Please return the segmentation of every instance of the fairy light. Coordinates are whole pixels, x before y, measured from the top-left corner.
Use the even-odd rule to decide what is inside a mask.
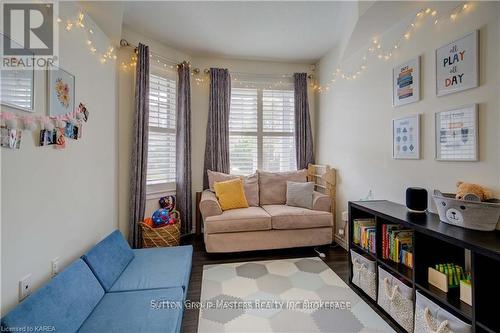
[[[472,8],[471,3],[464,3],[459,5],[449,12],[448,16],[443,16],[438,17],[438,11],[431,8],[424,8],[416,13],[412,21],[408,25],[406,31],[401,35],[399,40],[392,44],[393,46],[383,50],[380,37],[372,38],[370,45],[367,48],[367,54],[370,56],[375,56],[376,59],[388,61],[393,55],[391,50],[398,50],[400,47],[400,40],[410,40],[412,36],[420,27],[421,25],[425,24],[424,17],[430,17],[430,22],[426,23],[436,25],[445,18],[449,16],[451,22],[455,22],[463,12],[464,13]],[[312,88],[320,93],[329,90],[330,86],[334,84],[337,80],[339,78],[346,80],[353,80],[359,78],[362,72],[364,72],[367,68],[366,63],[367,59],[366,54],[362,57],[362,63],[357,70],[348,73],[344,71],[339,67],[332,74],[332,79],[328,81],[326,85],[322,86],[318,84],[311,84]]]

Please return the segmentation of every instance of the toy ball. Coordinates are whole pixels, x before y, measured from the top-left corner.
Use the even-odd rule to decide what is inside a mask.
[[[170,218],[169,210],[165,209],[162,208],[155,211],[152,216],[152,219],[154,226],[159,226],[170,223],[169,222]]]

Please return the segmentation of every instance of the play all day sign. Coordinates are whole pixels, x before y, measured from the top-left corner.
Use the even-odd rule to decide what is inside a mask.
[[[436,91],[438,96],[444,95],[476,87],[478,86],[478,30],[459,39],[436,50]]]

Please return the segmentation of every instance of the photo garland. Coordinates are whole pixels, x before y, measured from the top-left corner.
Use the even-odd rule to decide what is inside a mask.
[[[85,105],[81,102],[77,109],[73,112],[55,117],[42,116],[38,117],[28,116],[17,116],[10,112],[0,112],[0,118],[3,124],[0,127],[0,145],[2,148],[15,149],[20,149],[23,130],[30,131],[35,131],[37,128],[36,120],[40,123],[39,146],[46,146],[55,145],[55,148],[60,149],[65,148],[67,138],[78,140],[82,137],[83,129],[83,123],[88,121],[89,113]]]

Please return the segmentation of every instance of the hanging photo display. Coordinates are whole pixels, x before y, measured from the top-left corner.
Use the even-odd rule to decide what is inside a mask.
[[[419,101],[420,97],[420,56],[410,60],[405,63],[398,66],[393,69],[393,106],[395,107]]]
[[[479,66],[478,53],[478,37],[479,33],[477,30],[465,36],[436,50],[436,92],[438,96],[441,96],[473,88],[478,87],[479,83],[478,70]]]
[[[435,117],[436,125],[436,159],[444,161],[478,161],[478,119],[477,104],[437,113]]]
[[[415,116],[410,116],[393,120],[393,159],[420,159],[420,115],[413,115]]]
[[[6,126],[1,126],[0,131],[0,135],[1,147],[12,149],[19,149],[20,147],[21,142],[22,130],[15,129],[11,128],[7,128]]]

